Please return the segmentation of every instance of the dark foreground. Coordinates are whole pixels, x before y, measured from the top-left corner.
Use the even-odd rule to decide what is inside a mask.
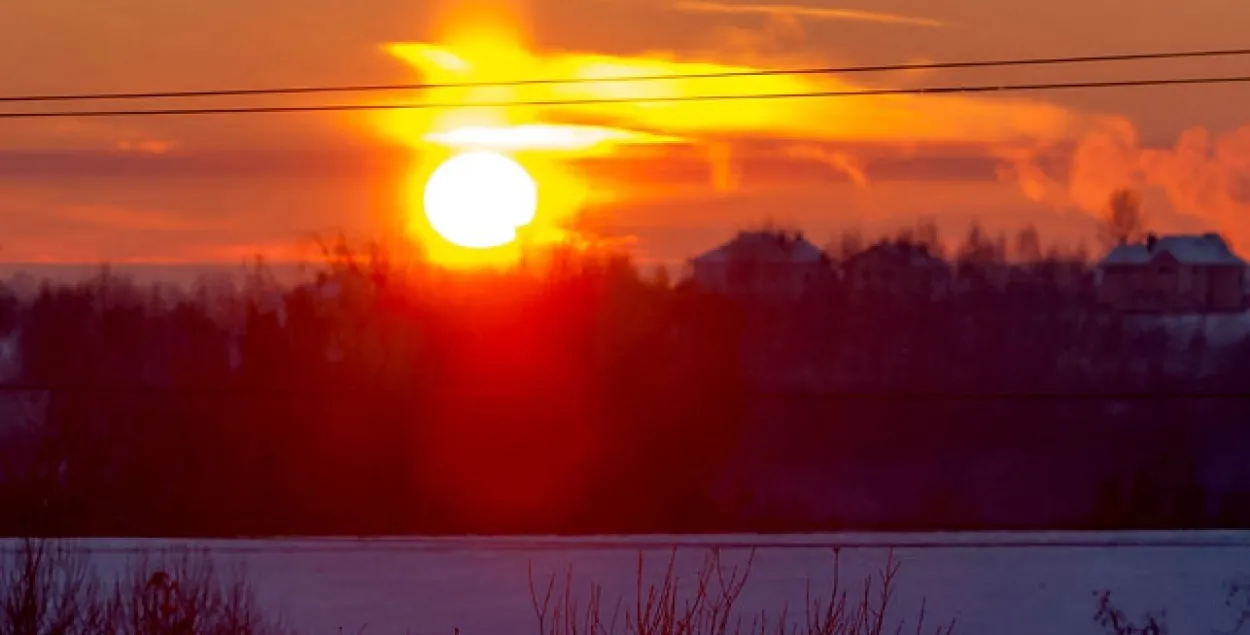
[[[830,282],[787,302],[717,296],[641,274],[626,259],[569,255],[544,269],[461,277],[431,270],[402,270],[345,252],[334,255],[315,284],[278,288],[259,268],[235,288],[206,285],[189,294],[138,286],[106,273],[80,286],[47,286],[30,297],[0,296],[0,333],[7,333],[0,401],[0,531],[6,534],[172,536],[699,532],[841,530],[1250,528],[1250,376],[1244,342],[1216,346],[1196,337],[1179,345],[1159,324],[1101,311],[1090,300],[1081,263],[1040,261],[1024,267],[968,256],[951,264],[963,282],[951,295],[879,295]]]

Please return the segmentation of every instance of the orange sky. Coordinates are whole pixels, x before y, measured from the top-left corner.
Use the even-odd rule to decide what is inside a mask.
[[[655,113],[628,107],[544,111],[541,121],[603,125],[682,138],[681,145],[623,147],[592,159],[564,161],[562,169],[587,184],[577,204],[586,225],[629,242],[642,260],[677,261],[767,217],[799,226],[822,243],[841,227],[888,228],[922,217],[935,218],[950,237],[960,235],[973,218],[1003,229],[1034,224],[1055,241],[1093,240],[1090,217],[1115,186],[1145,187],[1149,218],[1161,230],[1221,229],[1239,244],[1250,240],[1250,155],[1250,86],[1205,87],[1019,95],[1011,99],[911,99],[692,104]],[[128,0],[107,3],[45,0],[0,4],[0,72],[6,93],[197,89],[236,86],[408,82],[421,79],[418,67],[384,50],[385,43],[438,42],[476,12],[507,12],[527,50],[529,74],[562,73],[595,62],[687,69],[873,63],[1243,46],[1250,5],[1214,0],[1167,3],[1091,0],[1023,4],[989,0],[770,3],[697,0],[533,0],[508,4],[311,0],[184,2]],[[380,236],[402,224],[405,179],[414,151],[363,115],[278,115],[228,118],[0,121],[0,259],[11,261],[212,260],[260,250],[278,257],[296,255],[311,234],[341,231],[356,239]],[[893,86],[1121,77],[1137,74],[1246,74],[1248,59],[1131,65],[1109,69],[1017,70],[845,77],[816,85],[781,79],[758,88]],[[715,83],[684,90],[725,92]]]

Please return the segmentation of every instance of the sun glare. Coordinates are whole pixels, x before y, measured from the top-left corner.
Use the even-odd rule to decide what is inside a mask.
[[[528,171],[513,159],[495,152],[475,151],[454,156],[438,166],[425,184],[423,200],[426,219],[433,230],[444,239],[458,246],[473,249],[486,249],[507,245],[516,239],[518,229],[533,221],[538,207],[538,187]]]

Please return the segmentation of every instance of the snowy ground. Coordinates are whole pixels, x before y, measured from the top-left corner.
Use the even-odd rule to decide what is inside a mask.
[[[292,624],[309,633],[343,633],[449,635],[457,628],[466,635],[504,635],[536,633],[526,573],[531,562],[538,578],[572,569],[576,589],[593,580],[605,585],[605,598],[623,597],[631,605],[639,552],[652,575],[667,562],[670,547],[680,543],[678,574],[691,575],[712,546],[719,546],[726,564],[741,563],[751,547],[757,548],[753,571],[743,598],[743,608],[777,610],[785,603],[800,620],[808,579],[816,590],[829,583],[833,547],[840,546],[843,579],[860,580],[883,564],[891,544],[902,563],[898,595],[900,615],[910,618],[922,597],[927,597],[930,619],[958,619],[957,633],[1010,635],[1101,633],[1092,620],[1096,590],[1110,589],[1129,612],[1166,608],[1174,635],[1205,634],[1230,626],[1222,584],[1238,573],[1250,573],[1250,532],[1154,533],[1104,533],[852,535],[544,538],[245,540],[195,542],[212,550],[224,565],[243,564],[267,607],[283,612]],[[184,542],[120,539],[87,541],[103,571],[114,568],[138,551],[189,544]]]

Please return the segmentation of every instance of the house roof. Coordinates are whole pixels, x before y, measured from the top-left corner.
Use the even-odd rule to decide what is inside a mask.
[[[758,231],[760,232],[741,232],[731,241],[714,249],[692,258],[690,262],[700,264],[723,263],[733,260],[747,260],[796,263],[817,263],[825,258],[824,252],[800,235],[789,235],[782,232]]]
[[[1247,263],[1233,253],[1219,234],[1204,234],[1202,235],[1176,235],[1159,237],[1153,241],[1153,245],[1143,244],[1122,245],[1112,249],[1099,266],[1144,265],[1165,252],[1183,264],[1208,265],[1238,265],[1243,266]]]
[[[931,254],[926,246],[905,242],[881,242],[847,259],[846,265],[853,265],[863,257],[870,254],[878,254],[883,255],[901,264],[912,267],[945,267],[945,262]]]

